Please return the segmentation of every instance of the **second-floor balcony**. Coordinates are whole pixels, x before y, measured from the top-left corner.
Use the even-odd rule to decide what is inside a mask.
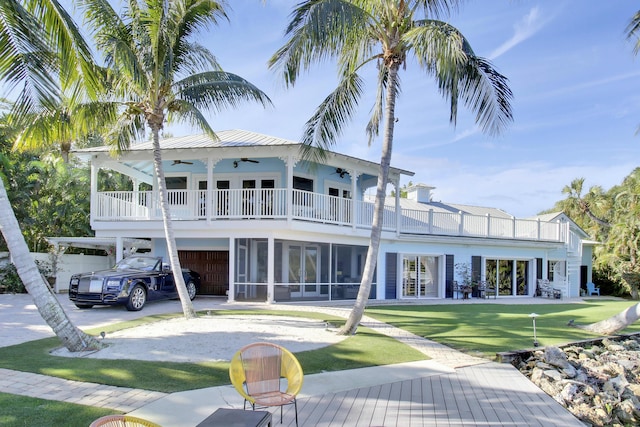
[[[281,188],[277,189],[171,190],[167,191],[172,217],[176,221],[213,220],[303,220],[345,227],[370,228],[373,220],[374,203],[306,191]],[[385,205],[382,230],[414,235],[440,235],[561,242],[570,244],[569,224],[558,222],[548,222],[532,219],[521,219],[435,210],[426,205],[424,209],[397,209],[392,205]],[[158,191],[110,191],[97,193],[92,204],[92,221],[103,222],[162,220]]]

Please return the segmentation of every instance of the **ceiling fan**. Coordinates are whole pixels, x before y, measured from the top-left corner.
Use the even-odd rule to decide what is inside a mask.
[[[185,164],[192,165],[193,163],[194,162],[179,160],[174,160],[171,166],[181,164]]]
[[[261,163],[257,160],[246,158],[241,158],[240,161],[244,162],[257,163]],[[238,167],[238,161],[234,161],[233,163],[233,167],[236,168]]]
[[[345,175],[348,174],[348,171],[344,169],[340,168],[336,168],[336,169],[335,173],[339,175],[341,177],[339,178],[344,178]]]

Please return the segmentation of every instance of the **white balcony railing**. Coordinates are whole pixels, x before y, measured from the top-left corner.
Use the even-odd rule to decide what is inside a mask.
[[[291,210],[287,211],[288,189],[232,189],[226,190],[169,190],[168,199],[172,216],[176,220],[267,219],[293,219],[360,228],[370,228],[373,220],[374,203],[359,201],[300,190],[291,190]],[[385,206],[383,216],[383,230],[410,234],[428,234],[567,242],[575,251],[575,245],[568,230],[568,224],[535,220],[473,215],[461,213],[403,209],[398,215],[394,206]],[[92,206],[92,220],[97,221],[138,221],[162,219],[158,193],[151,191],[116,191],[98,193]]]

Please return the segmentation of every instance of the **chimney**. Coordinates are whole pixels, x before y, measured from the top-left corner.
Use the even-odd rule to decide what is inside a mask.
[[[425,184],[415,184],[407,188],[407,199],[412,200],[422,203],[431,203],[431,190],[435,190],[435,187],[429,186]]]

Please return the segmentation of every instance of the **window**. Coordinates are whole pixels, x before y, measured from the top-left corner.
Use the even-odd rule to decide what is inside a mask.
[[[486,259],[486,281],[488,287],[497,287],[499,295],[507,296],[518,295],[525,296],[529,294],[529,262],[525,260],[501,259]]]
[[[187,191],[178,191],[187,189],[187,176],[170,176],[165,178],[165,184],[168,191],[168,198],[169,204],[174,205],[187,205]]]
[[[305,178],[297,176],[293,176],[293,188],[298,190],[302,190],[306,191],[313,192],[314,188],[314,183],[312,179]]]

